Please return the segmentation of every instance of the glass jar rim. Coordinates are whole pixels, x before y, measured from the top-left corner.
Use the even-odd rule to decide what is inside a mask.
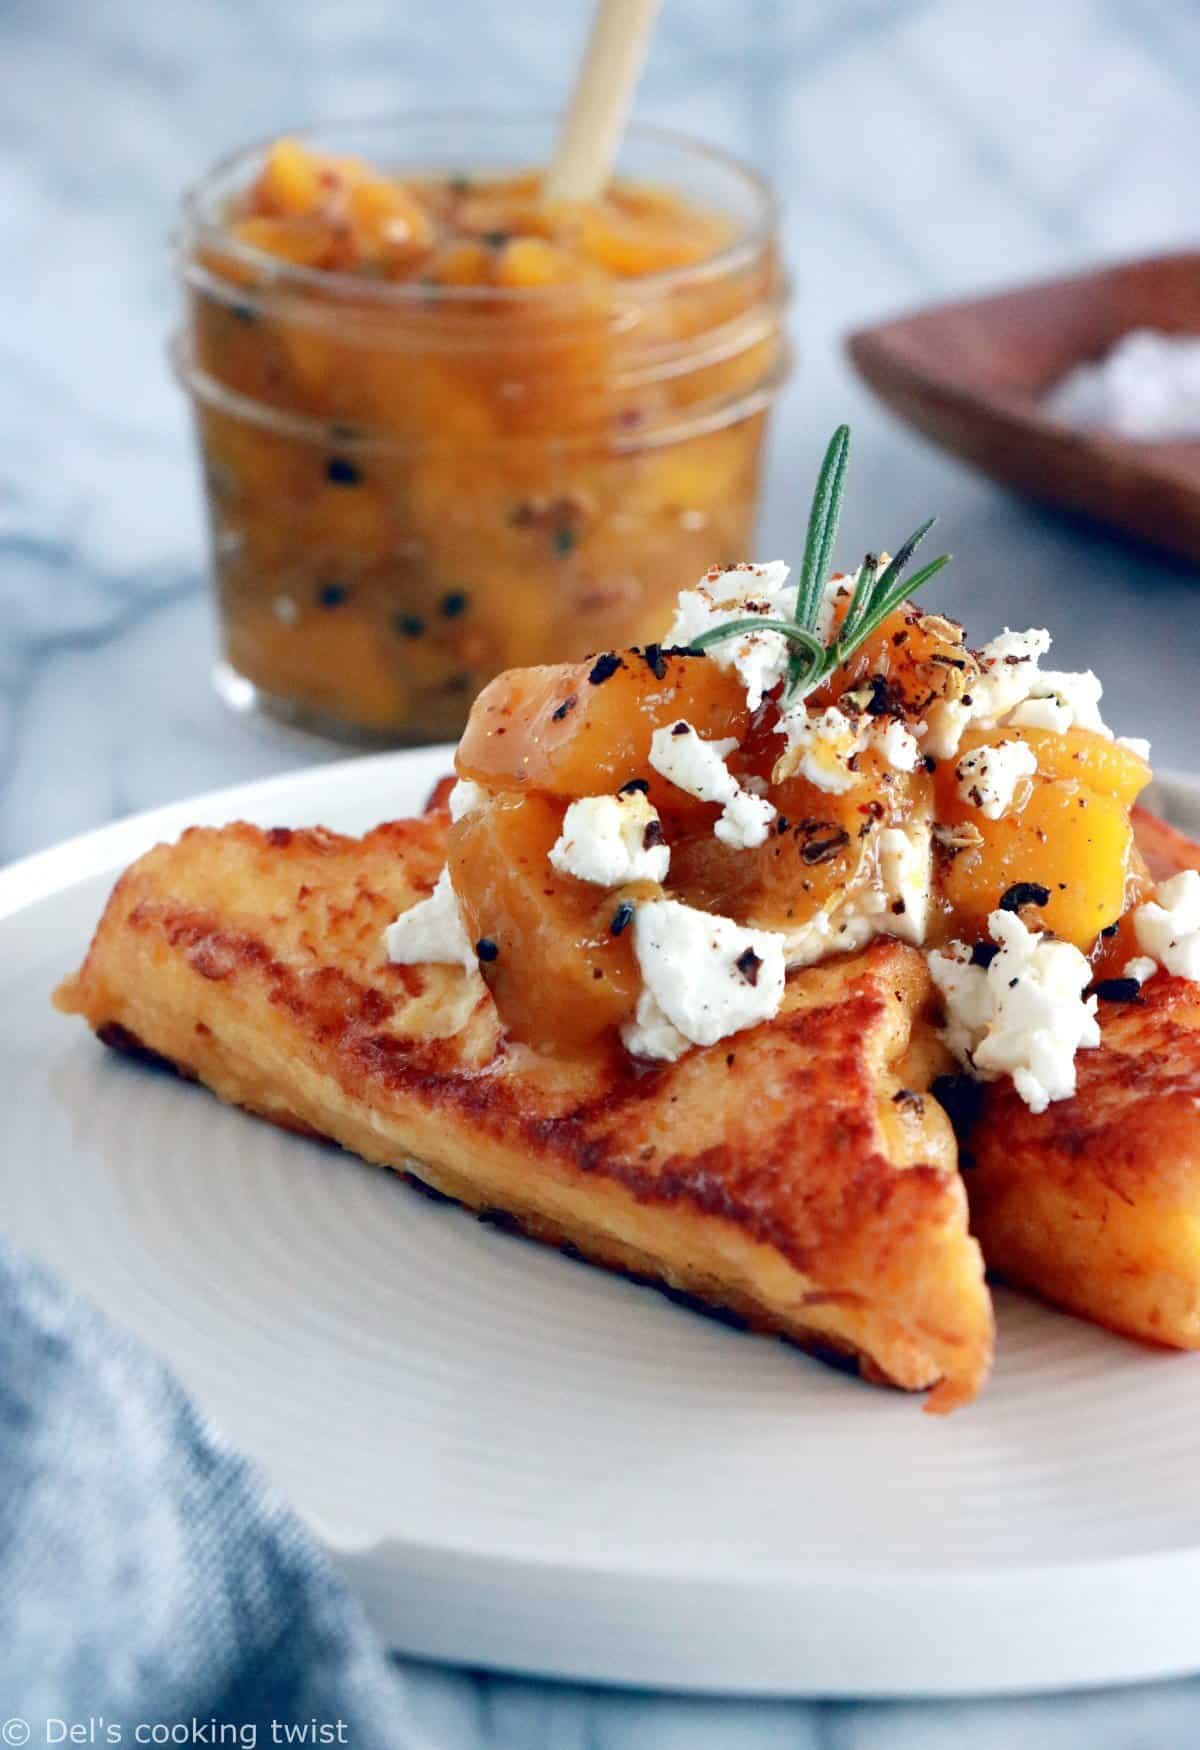
[[[533,302],[542,307],[569,302],[578,294],[575,286],[506,287],[461,285],[431,287],[418,281],[384,281],[357,274],[292,264],[232,237],[221,222],[204,211],[204,203],[214,183],[258,159],[281,137],[316,146],[322,137],[345,129],[360,132],[421,126],[461,124],[502,130],[533,125],[553,126],[558,119],[548,112],[431,108],[396,112],[349,121],[325,122],[277,133],[227,153],[184,190],[180,203],[183,225],[180,241],[186,254],[206,246],[218,248],[225,257],[263,275],[273,290],[318,291],[324,299],[344,297],[362,306],[364,299],[383,309],[439,306],[466,309],[482,303],[512,307]],[[765,177],[731,153],[681,132],[634,122],[626,130],[626,140],[676,150],[695,161],[709,163],[738,180],[753,202],[753,216],[739,228],[738,236],[700,260],[629,278],[625,283],[641,297],[667,296],[681,287],[742,270],[769,246],[778,228],[778,199]],[[208,279],[207,270],[188,263],[182,271]]]

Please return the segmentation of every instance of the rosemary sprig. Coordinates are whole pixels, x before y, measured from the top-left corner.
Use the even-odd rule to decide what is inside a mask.
[[[828,645],[815,631],[841,513],[850,440],[849,427],[842,424],[830,440],[818,476],[809,518],[794,619],[787,620],[748,615],[715,627],[692,640],[691,648],[700,650],[748,632],[775,631],[792,646],[781,705],[784,709],[814,690],[853,654],[892,612],[950,562],[950,555],[940,555],[906,580],[903,575],[916,550],[937,519],[929,519],[912,533],[880,572],[878,559],[870,553],[864,558],[846,614]]]

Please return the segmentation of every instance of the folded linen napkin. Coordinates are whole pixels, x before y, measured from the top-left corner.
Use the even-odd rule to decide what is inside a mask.
[[[5,1743],[345,1743],[362,1750],[409,1745],[401,1683],[353,1601],[297,1519],[254,1467],[214,1431],[161,1364],[47,1272],[0,1241],[0,1739]],[[88,1738],[66,1736],[63,1724],[88,1726]],[[168,1726],[170,1738],[137,1729]]]

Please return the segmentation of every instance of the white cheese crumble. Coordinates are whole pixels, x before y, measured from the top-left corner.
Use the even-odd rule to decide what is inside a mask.
[[[632,1055],[653,1060],[674,1062],[692,1049],[692,1042],[670,1022],[649,989],[643,988],[639,995],[633,1019],[625,1023],[621,1029],[622,1043]]]
[[[695,589],[679,592],[674,621],[662,641],[665,647],[689,645],[705,632],[755,614],[767,619],[794,619],[799,584],[789,582],[790,568],[781,561],[775,561],[708,572]],[[719,667],[736,671],[746,689],[748,708],[753,712],[787,674],[792,645],[778,632],[753,630],[708,647],[707,654]],[[833,575],[824,582],[816,616],[816,635],[826,643],[832,632],[838,604],[852,595],[858,572]]]
[[[919,946],[925,941],[932,887],[932,839],[930,822],[915,819],[903,827],[887,827],[880,832],[878,840],[878,867],[885,907],[876,920],[877,930]]]
[[[1016,913],[997,910],[990,915],[987,928],[1000,949],[986,967],[973,963],[968,949],[960,942],[928,955],[931,976],[946,1001],[947,1021],[943,1036],[957,1058],[983,1080],[1011,1073],[1017,1093],[1035,1114],[1076,1091],[1076,1050],[1100,1045],[1096,996],[1082,997],[1092,977],[1090,964],[1075,946],[1030,931]]]
[[[401,914],[385,931],[385,947],[388,959],[393,963],[407,965],[429,963],[460,964],[468,971],[474,971],[478,965],[475,949],[468,936],[448,868],[443,868],[432,893]]]
[[[921,750],[915,735],[899,718],[889,717],[878,721],[870,733],[871,743],[878,749],[889,766],[898,771],[909,773],[914,772],[921,758]]]
[[[1037,759],[1032,748],[1024,741],[1014,740],[976,748],[961,758],[956,767],[957,791],[960,798],[977,808],[985,818],[994,821],[1001,819],[1013,805],[1018,785],[1023,778],[1031,777],[1037,772]]]
[[[488,799],[488,791],[481,785],[472,779],[459,779],[450,791],[448,798],[448,806],[452,822],[456,822],[480,809]]]
[[[770,618],[793,618],[798,586],[788,582],[790,570],[781,560],[708,573],[695,589],[679,592],[675,617],[663,641],[665,647],[690,645],[700,635],[722,625],[754,615]],[[733,669],[746,687],[748,708],[755,711],[767,693],[782,681],[787,671],[791,646],[779,633],[752,631],[708,647],[708,657],[723,669]]]
[[[1135,909],[1133,921],[1136,939],[1145,956],[1151,957],[1168,972],[1185,979],[1200,981],[1200,872],[1189,868],[1157,885],[1153,899]]]
[[[866,732],[859,721],[832,705],[817,713],[810,713],[801,702],[781,716],[777,729],[787,738],[788,751],[776,772],[776,779],[798,772],[817,788],[832,794],[845,793],[859,781],[850,761],[866,746]]]
[[[1115,743],[1148,763],[1151,756],[1151,742],[1145,737],[1118,736]]]
[[[833,954],[853,953],[865,947],[875,933],[879,906],[871,902],[874,897],[860,894],[830,909],[817,912],[803,924],[783,933],[785,959],[788,969],[805,968]]]
[[[722,842],[739,849],[756,848],[764,843],[777,809],[768,801],[747,791],[729,771],[725,761],[738,745],[735,737],[711,742],[700,737],[692,725],[682,721],[654,731],[648,760],[652,768],[686,793],[704,801],[720,805],[723,812],[714,827],[714,835]]]
[[[978,653],[979,675],[970,682],[971,714],[974,720],[998,721],[1028,696],[1033,685],[1040,659],[1050,649],[1051,637],[1046,629],[1030,629],[1024,632],[1015,632],[1007,628],[1003,633],[983,646]]]
[[[1123,968],[1123,976],[1134,980],[1140,985],[1146,982],[1158,972],[1157,962],[1149,956],[1140,956],[1130,959]]]
[[[639,880],[661,883],[668,873],[670,851],[662,836],[658,812],[640,790],[618,794],[586,797],[573,801],[567,809],[559,837],[548,853],[549,861],[558,872],[608,888]]]
[[[1081,727],[1110,738],[1111,732],[1103,720],[1099,707],[1103,688],[1098,676],[1091,670],[1075,673],[1056,671],[1040,671],[1033,676],[1027,697],[1012,712],[1008,721],[1015,726],[1052,728],[1061,734],[1072,727]]]
[[[778,933],[742,927],[727,917],[711,914],[668,898],[638,905],[634,922],[634,948],[645,986],[660,1015],[687,1040],[701,1047],[773,1018],[780,1008],[785,988],[784,939]],[[650,1025],[659,1025],[654,1011],[647,1010],[623,1035],[628,1045],[631,1037],[639,1037],[643,1055],[650,1038]]]
[[[926,726],[920,742],[922,750],[938,760],[950,759],[957,753],[963,733],[972,718],[972,707],[959,700],[939,699],[930,704],[926,712]]]

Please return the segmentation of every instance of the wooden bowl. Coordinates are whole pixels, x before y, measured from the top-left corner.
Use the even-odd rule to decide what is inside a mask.
[[[943,447],[998,481],[1053,506],[1084,515],[1191,560],[1200,560],[1200,441],[1149,443],[1066,426],[1042,410],[1045,391],[1074,365],[1107,352],[1126,331],[1139,327],[1200,334],[1200,253],[1183,253],[1119,265],[921,312],[849,335],[847,349],[861,376],[894,412]]]

